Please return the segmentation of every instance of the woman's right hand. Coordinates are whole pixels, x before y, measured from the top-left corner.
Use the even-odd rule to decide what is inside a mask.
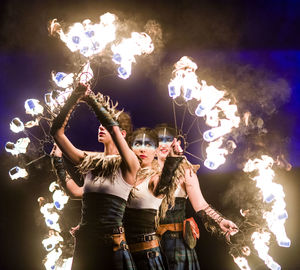
[[[54,143],[53,147],[51,151],[50,156],[61,157],[62,157],[62,152],[58,146],[56,146],[58,145]]]

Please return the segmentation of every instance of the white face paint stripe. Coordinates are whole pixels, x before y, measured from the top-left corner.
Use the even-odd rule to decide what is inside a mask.
[[[146,134],[145,133],[143,134],[142,145],[145,146],[145,140]]]

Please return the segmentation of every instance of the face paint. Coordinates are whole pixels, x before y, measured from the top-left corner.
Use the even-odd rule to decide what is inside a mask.
[[[156,149],[155,141],[149,137],[145,134],[138,134],[135,138],[132,144],[132,148],[136,149],[147,148]]]
[[[174,137],[174,136],[169,133],[165,127],[164,129],[163,129],[158,132],[159,144],[160,145],[164,144],[171,145],[173,141]]]

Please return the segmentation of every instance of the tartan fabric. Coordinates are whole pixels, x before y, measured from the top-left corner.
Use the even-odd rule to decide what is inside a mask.
[[[153,209],[142,209],[126,208],[124,219],[125,232],[127,241],[131,244],[136,243],[138,237],[149,234],[155,233],[157,210]],[[148,249],[131,253],[136,266],[138,270],[164,270],[168,269],[165,265],[166,260],[162,257],[161,251],[159,247],[158,247]]]
[[[168,231],[163,234],[160,244],[162,252],[166,256],[169,268],[169,270],[199,270],[200,268],[197,256],[195,249],[191,249],[186,245],[184,241],[182,232],[174,232]],[[166,217],[159,222],[162,224],[179,223],[183,222],[186,218],[185,214],[186,206],[186,198],[176,198],[174,207],[166,212]]]
[[[113,251],[113,240],[107,235],[111,235],[113,230],[122,226],[122,220],[125,209],[126,201],[121,198],[108,194],[90,193],[84,194],[82,212],[82,218],[79,230],[75,233],[75,247],[73,257],[72,270],[97,270],[101,269],[124,270],[135,270],[136,268],[133,260],[125,241],[121,242],[119,251]]]
[[[190,249],[185,243],[181,232],[176,233],[168,231],[163,236],[160,243],[161,244],[161,248],[164,254],[167,258],[169,270],[200,270],[200,268],[197,256],[195,249]]]
[[[157,248],[153,248],[145,250],[132,253],[132,256],[134,260],[136,266],[138,270],[167,270],[168,268],[166,264],[166,260],[162,257],[161,251],[159,247],[155,247]]]

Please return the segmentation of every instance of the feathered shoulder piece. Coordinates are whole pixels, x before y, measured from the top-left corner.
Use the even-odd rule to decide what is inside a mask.
[[[178,186],[181,182],[181,180],[185,181],[185,174],[186,170],[192,170],[195,174],[201,165],[194,165],[189,162],[185,156],[178,157],[168,157],[166,161],[171,161],[171,166],[170,166],[169,162],[165,163],[161,176],[160,183],[164,190],[163,194],[165,195],[162,203],[161,208],[160,214],[161,218],[164,218],[167,210],[170,208],[174,207],[175,203],[175,199],[174,194]],[[173,167],[169,169],[168,167]],[[159,190],[156,191],[159,192]],[[166,173],[163,172],[168,172]]]
[[[111,178],[112,177],[116,174],[120,167],[122,160],[120,156],[121,155],[106,155],[105,156],[103,152],[94,152],[96,153],[90,152],[85,152],[85,156],[83,160],[79,166],[78,167],[80,173],[85,174],[91,171],[94,175],[102,177],[107,177]]]
[[[136,178],[137,180],[142,178],[145,179],[149,177],[154,177],[152,176],[160,174],[160,168],[158,164],[157,160],[154,160],[151,165],[151,167],[141,168],[141,166],[137,173]]]

